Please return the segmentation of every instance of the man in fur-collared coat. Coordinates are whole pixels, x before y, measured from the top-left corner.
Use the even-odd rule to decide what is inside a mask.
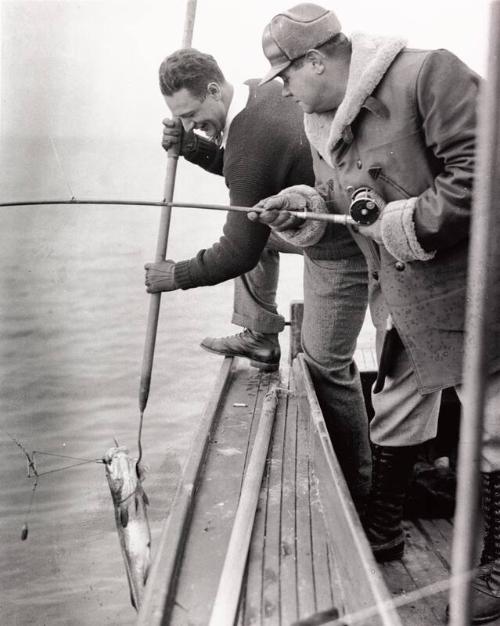
[[[419,445],[436,436],[440,389],[453,386],[462,400],[462,368],[467,265],[475,144],[478,76],[447,50],[418,50],[406,48],[404,41],[358,34],[348,40],[333,12],[307,2],[274,17],[263,33],[263,50],[272,66],[263,82],[279,76],[283,82],[283,95],[293,97],[305,112],[305,130],[312,148],[316,185],[331,212],[348,213],[353,195],[362,187],[383,199],[381,217],[371,226],[359,226],[355,237],[369,265],[371,314],[377,329],[379,373],[372,395],[375,413],[370,432],[373,446],[373,484],[364,526],[376,557],[381,561],[401,558],[405,546],[401,523],[403,503],[408,481]],[[489,565],[475,583],[473,612],[478,624],[500,616],[500,337],[498,325],[491,329],[490,360],[481,466],[486,533],[481,563]],[[300,222],[286,210],[286,190],[279,195],[258,203],[268,211],[250,216],[273,226]]]

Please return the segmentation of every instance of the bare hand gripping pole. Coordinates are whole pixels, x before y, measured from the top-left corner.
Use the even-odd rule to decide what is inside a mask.
[[[143,358],[139,394],[139,406],[141,414],[141,424],[139,434],[139,447],[142,424],[142,417],[148,400],[151,378],[156,337],[161,299],[161,293],[150,295],[150,304]],[[166,204],[162,209],[158,235],[155,261],[160,262],[165,259],[167,247],[171,214],[171,206]],[[174,148],[168,151],[167,168],[164,189],[164,203],[172,202],[174,190],[177,165],[179,150]],[[187,0],[182,47],[191,47],[196,10],[196,0]],[[139,460],[142,452],[139,448]]]

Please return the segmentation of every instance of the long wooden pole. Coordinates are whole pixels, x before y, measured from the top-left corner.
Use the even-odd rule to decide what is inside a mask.
[[[143,358],[139,392],[139,408],[142,415],[146,407],[149,394],[159,315],[161,300],[161,293],[150,295],[150,302]],[[162,208],[158,235],[155,262],[160,262],[165,260],[168,240],[171,216],[171,206],[166,205]],[[177,165],[179,154],[179,146],[169,149],[168,156],[163,198],[165,203],[171,202],[173,198]],[[182,47],[191,47],[193,34],[197,0],[187,0]]]
[[[499,262],[493,263],[499,228],[498,205],[500,194],[499,170],[500,166],[500,0],[494,0],[491,5],[487,79],[481,94],[479,114],[478,154],[473,203],[473,211],[469,265],[465,352],[463,376],[464,384],[464,397],[459,444],[459,462],[457,476],[457,489],[452,556],[452,583],[450,595],[450,626],[469,626],[471,619],[471,576],[477,541],[477,514],[479,502],[479,464],[482,436],[485,384],[488,373],[487,348],[489,320],[494,307],[498,305],[491,298],[494,275],[500,271]]]
[[[243,482],[240,499],[238,505],[217,592],[208,626],[234,626],[244,573],[265,465],[279,398],[279,390],[274,386],[265,396],[259,423],[250,458]]]

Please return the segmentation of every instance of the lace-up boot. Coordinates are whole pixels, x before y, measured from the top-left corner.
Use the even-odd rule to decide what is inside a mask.
[[[363,523],[365,531],[375,557],[377,561],[382,562],[398,559],[402,557],[404,550],[404,535],[402,526],[403,510],[409,482],[419,446],[392,447],[373,445],[372,450],[372,486]]]
[[[236,356],[250,359],[251,365],[265,371],[274,371],[278,369],[280,358],[280,348],[277,334],[262,333],[246,329],[238,334],[221,338],[215,338],[207,337],[201,342],[201,347],[210,352],[226,356]]]

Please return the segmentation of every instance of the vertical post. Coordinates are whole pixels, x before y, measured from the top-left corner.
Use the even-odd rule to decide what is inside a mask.
[[[139,406],[141,415],[144,411],[148,401],[152,370],[161,299],[161,293],[151,294],[142,366],[139,394]],[[171,217],[171,206],[164,206],[161,211],[161,215],[157,243],[155,262],[165,261]],[[168,153],[167,168],[165,180],[163,202],[172,202],[174,191],[177,165],[179,154],[179,147],[175,149],[170,149]],[[197,0],[187,0],[182,47],[191,47],[193,34]]]
[[[485,384],[488,373],[487,335],[493,307],[498,306],[491,297],[493,280],[500,270],[496,251],[499,225],[498,205],[500,194],[500,185],[498,173],[500,169],[500,72],[498,64],[500,57],[500,0],[494,0],[491,4],[487,79],[482,88],[479,111],[477,161],[474,192],[469,264],[465,354],[463,371],[464,395],[459,446],[459,460],[457,482],[457,500],[452,551],[452,584],[450,594],[450,625],[455,626],[469,626],[471,617],[471,575],[477,538],[477,513],[479,501],[479,464],[482,434]]]
[[[293,359],[300,353],[302,352],[301,333],[303,321],[304,305],[303,301],[292,301],[290,307],[290,351],[289,360],[290,366],[293,362]]]

